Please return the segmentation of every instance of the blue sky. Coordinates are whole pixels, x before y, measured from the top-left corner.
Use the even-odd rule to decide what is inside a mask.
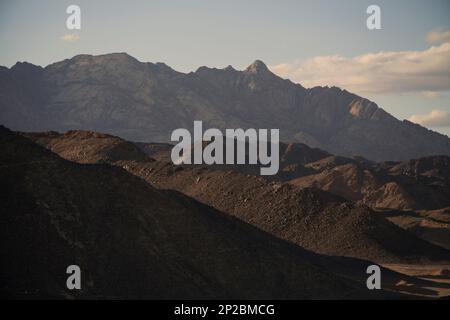
[[[177,70],[186,72],[196,70],[199,66],[222,67],[229,65],[241,70],[257,59],[261,59],[280,75],[307,85],[336,84],[369,98],[400,119],[411,118],[450,136],[450,62],[445,56],[447,47],[440,43],[427,41],[427,35],[433,31],[443,35],[450,27],[450,0],[420,0],[367,0],[243,1],[150,1],[109,1],[83,0],[59,1],[0,0],[0,65],[10,66],[19,61],[26,61],[43,66],[81,53],[96,54],[115,52],[126,52],[142,61],[164,62]],[[62,36],[75,33],[66,29],[66,9],[71,3],[81,6],[82,24],[78,41],[63,41]],[[369,31],[366,27],[366,8],[371,4],[380,5],[382,15],[382,30]],[[414,62],[417,58],[420,65],[416,75],[407,77],[412,65],[397,63],[406,69],[397,71],[390,75],[390,64],[405,60]],[[363,78],[364,84],[351,82],[356,77]],[[372,60],[370,54],[385,53]],[[339,63],[340,69],[332,67],[335,60]],[[429,51],[432,46],[438,47],[439,52]],[[440,65],[432,64],[429,60],[439,61]],[[374,67],[377,63],[375,74],[370,73]],[[392,56],[396,59],[386,64]]]

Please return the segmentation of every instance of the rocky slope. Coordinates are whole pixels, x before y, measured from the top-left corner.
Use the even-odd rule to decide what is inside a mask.
[[[402,163],[391,166],[384,164],[374,164],[369,166],[356,162],[334,166],[330,165],[325,169],[315,174],[305,176],[291,180],[290,183],[303,188],[312,187],[333,193],[349,200],[376,208],[388,208],[405,210],[436,209],[442,208],[450,205],[450,185],[446,174],[439,173],[439,164],[434,165],[435,176],[417,175],[412,175],[407,172],[399,172],[400,168],[408,164]],[[449,162],[450,158],[446,157],[434,157],[435,161],[439,159]],[[419,159],[415,162],[428,161],[425,159]]]
[[[81,55],[42,68],[26,63],[18,63],[10,69],[0,67],[0,119],[2,124],[13,129],[28,131],[85,129],[111,133],[133,141],[153,141],[168,142],[171,131],[177,128],[191,128],[194,120],[203,120],[205,127],[228,128],[279,128],[282,142],[301,142],[339,155],[350,156],[358,155],[374,160],[405,160],[431,155],[450,155],[450,138],[406,121],[399,121],[370,101],[339,88],[319,87],[308,89],[276,76],[260,61],[256,61],[244,71],[238,71],[230,67],[223,69],[201,67],[197,71],[186,74],[178,72],[161,63],[143,63],[123,53],[97,56]]]
[[[198,166],[174,166],[169,163],[152,159],[143,159],[142,155],[137,155],[135,159],[112,157],[108,150],[118,145],[126,146],[127,142],[119,138],[90,132],[72,132],[64,134],[26,134],[32,139],[46,146],[66,159],[83,163],[107,162],[121,167],[159,188],[177,190],[219,210],[237,217],[270,233],[306,248],[323,254],[361,258],[379,262],[399,263],[398,262],[450,260],[449,252],[420,239],[389,222],[384,217],[364,206],[355,205],[329,193],[308,188],[304,189],[289,184],[267,181],[262,178],[244,174],[234,171]],[[297,149],[291,146],[282,153],[292,162],[295,154],[287,151]],[[304,155],[298,162],[312,161],[318,158]],[[326,158],[327,154],[315,151],[311,154]],[[128,143],[131,150],[135,145]]]
[[[382,212],[385,217],[394,223],[409,231],[419,237],[442,247],[450,250],[450,208],[444,208],[435,210],[405,211],[390,210]]]
[[[257,298],[261,299],[340,298],[386,297],[385,293],[371,293],[355,281],[333,274],[333,259],[316,255],[274,237],[236,219],[219,212],[177,192],[157,190],[141,179],[128,173],[123,169],[105,164],[79,164],[65,160],[35,143],[0,126],[0,180],[2,184],[0,226],[1,296],[11,298],[126,298],[182,299],[193,298]],[[66,266],[78,264],[82,270],[82,290],[76,292],[65,290]],[[127,146],[113,143],[112,148],[120,153]],[[105,158],[111,160],[116,156],[106,151]]]
[[[414,210],[433,210],[450,206],[450,157],[442,156],[434,156],[402,162],[375,162],[359,157],[348,158],[332,155],[319,149],[314,149],[302,144],[295,143],[287,144],[281,143],[279,147],[280,151],[280,170],[276,176],[263,176],[268,181],[287,181],[291,184],[304,188],[317,188],[335,194],[348,200],[375,208],[385,209]],[[137,146],[145,153],[151,157],[161,161],[170,162],[170,151],[173,146],[168,144],[138,143]],[[256,165],[210,165],[208,169],[230,170],[254,176],[259,176],[260,164]]]

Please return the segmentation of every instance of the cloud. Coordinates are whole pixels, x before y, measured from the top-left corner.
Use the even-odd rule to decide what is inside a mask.
[[[442,29],[438,29],[428,33],[426,37],[427,42],[431,44],[439,44],[446,43],[450,42],[450,30]]]
[[[426,92],[437,92],[450,90],[450,41],[437,46],[433,46],[423,51],[390,51],[364,54],[359,56],[347,58],[339,55],[329,56],[320,56],[304,61],[298,61],[270,66],[273,72],[283,77],[288,78],[307,87],[334,85],[361,94],[385,94],[415,92],[419,93]]]
[[[430,113],[422,115],[415,115],[411,116],[408,120],[415,123],[428,127],[450,127],[450,112],[435,109],[430,112]]]
[[[440,92],[432,91],[423,91],[419,93],[423,96],[423,97],[433,99],[441,97],[441,93]]]
[[[77,34],[66,34],[61,37],[61,40],[65,41],[72,42],[80,40],[81,37]]]

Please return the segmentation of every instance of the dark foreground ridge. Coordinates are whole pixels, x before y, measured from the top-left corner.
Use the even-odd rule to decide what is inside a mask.
[[[276,238],[234,218],[221,213],[177,192],[157,190],[140,178],[130,174],[123,169],[105,164],[78,164],[64,159],[24,137],[0,126],[0,176],[3,186],[1,195],[2,213],[0,218],[1,250],[1,294],[10,298],[69,298],[73,297],[94,298],[208,299],[213,298],[282,299],[318,299],[384,297],[392,296],[385,292],[371,293],[356,281],[336,275],[324,266],[334,264],[331,258],[319,256]],[[82,291],[74,293],[65,289],[67,265],[77,264],[81,267],[83,276]]]

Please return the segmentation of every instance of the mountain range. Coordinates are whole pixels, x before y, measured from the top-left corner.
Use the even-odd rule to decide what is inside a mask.
[[[186,73],[177,72],[163,63],[143,63],[124,53],[116,53],[97,56],[81,55],[42,68],[22,61],[10,68],[0,67],[0,118],[3,125],[15,130],[30,131],[83,129],[113,134],[132,141],[168,142],[172,131],[178,128],[191,129],[194,120],[202,120],[205,127],[224,128],[280,128],[280,139],[285,142],[301,142],[313,147],[317,147],[340,156],[362,156],[371,160],[406,160],[433,155],[450,155],[450,138],[405,120],[401,121],[392,116],[371,101],[336,87],[316,87],[309,89],[273,74],[263,62],[257,60],[244,71],[239,71],[230,66],[223,69],[201,67],[194,72]]]
[[[120,299],[135,298],[158,299],[364,299],[450,296],[450,138],[410,122],[398,120],[369,100],[335,87],[306,88],[273,74],[263,62],[258,60],[241,72],[230,66],[223,69],[202,67],[191,73],[180,73],[161,63],[143,63],[123,52],[98,56],[81,55],[44,67],[21,62],[10,68],[0,67],[0,179],[2,186],[0,224],[0,295],[7,298]],[[171,160],[170,133],[177,128],[192,129],[194,120],[203,120],[203,128],[280,128],[279,172],[271,176],[260,176],[260,164],[230,165],[174,165]],[[83,271],[83,290],[71,291],[66,288],[66,266],[78,264]],[[366,290],[367,266],[378,264],[382,271],[382,290]]]

